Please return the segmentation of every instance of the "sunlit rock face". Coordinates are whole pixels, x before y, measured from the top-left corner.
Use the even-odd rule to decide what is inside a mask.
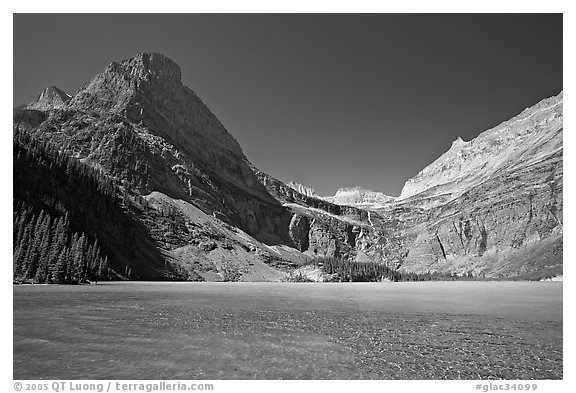
[[[467,143],[460,138],[453,142],[451,148],[444,154],[413,178],[407,181],[402,190],[399,200],[403,200],[425,192],[427,197],[445,194],[457,196],[493,177],[505,171],[512,171],[535,164],[562,150],[563,110],[563,94],[543,100],[511,119],[483,133]]]
[[[313,197],[317,195],[314,189],[293,181],[292,181],[287,184],[288,186],[296,191],[309,197]]]
[[[428,210],[428,218],[410,232],[415,239],[407,248],[408,253],[402,265],[402,269],[419,271],[432,270],[470,272],[475,275],[528,277],[536,271],[552,273],[562,272],[563,194],[563,93],[544,100],[511,119],[467,142],[458,139],[446,153],[406,183],[399,198],[399,206],[417,206]]]
[[[43,111],[60,108],[64,107],[70,100],[71,96],[62,90],[55,86],[49,86],[31,103],[25,106],[26,109],[37,110]]]
[[[447,152],[406,183],[394,209],[402,208],[416,212],[419,208],[426,212],[425,217],[411,228],[404,228],[402,239],[406,255],[401,264],[402,270],[423,272],[428,270],[463,273],[491,277],[521,277],[530,278],[534,275],[553,275],[562,271],[563,196],[563,93],[544,100],[511,119],[467,142],[457,139]]]

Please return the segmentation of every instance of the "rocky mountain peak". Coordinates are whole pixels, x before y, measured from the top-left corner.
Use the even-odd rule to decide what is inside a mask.
[[[464,141],[463,140],[461,137],[458,137],[457,139],[453,141],[451,147],[452,149],[457,148],[459,148],[464,146],[468,143]]]
[[[117,62],[113,62],[101,73],[92,80],[82,87],[71,102],[71,106],[79,109],[94,110],[103,113],[113,112],[118,113],[126,113],[127,109],[145,103],[165,103],[182,90],[180,67],[173,61],[165,55],[157,53],[141,53],[133,57]],[[136,111],[140,113],[140,108]]]
[[[163,54],[155,53],[140,53],[132,58],[124,60],[120,62],[113,62],[106,69],[105,73],[116,74],[120,74],[125,78],[137,81],[142,80],[149,82],[153,82],[179,88],[181,84],[181,71],[179,66],[172,60]]]
[[[27,109],[43,110],[42,111],[53,109],[60,108],[66,105],[70,100],[71,96],[62,90],[55,86],[50,86],[45,89],[42,92],[34,101],[26,106]]]
[[[190,89],[182,85],[180,67],[167,56],[156,53],[141,53],[131,58],[112,63],[102,72],[84,86],[74,97],[70,103],[71,107],[82,111],[97,112],[105,116],[112,114],[125,116],[129,122],[139,125],[148,132],[166,139],[166,141],[212,165],[220,163],[216,156],[225,151],[241,159],[245,158],[237,142],[195,93]]]

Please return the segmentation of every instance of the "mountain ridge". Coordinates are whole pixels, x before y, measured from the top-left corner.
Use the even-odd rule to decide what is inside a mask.
[[[405,272],[425,273],[436,272],[483,277],[537,277],[542,272],[561,271],[562,227],[562,94],[544,100],[513,118],[467,142],[456,138],[450,149],[407,183],[401,197],[396,198],[359,187],[339,189],[334,197],[318,197],[311,188],[292,182],[287,185],[252,166],[236,140],[192,90],[182,85],[180,67],[165,55],[142,53],[132,58],[112,63],[64,103],[60,94],[48,94],[39,106],[15,108],[14,127],[57,146],[72,157],[98,170],[118,184],[125,200],[134,200],[140,219],[164,255],[157,260],[158,270],[168,258],[176,269],[184,269],[188,276],[208,280],[277,280],[301,264],[318,257],[338,258],[359,263],[372,262]],[[528,248],[535,255],[547,255],[540,263],[529,258]],[[132,267],[135,277],[138,267]]]
[[[519,114],[511,119],[505,121],[496,126],[481,133],[475,138],[470,141],[466,142],[459,138],[452,142],[451,148],[432,163],[421,170],[417,175],[406,182],[398,199],[403,200],[434,187],[442,187],[442,185],[456,181],[462,181],[473,172],[479,172],[483,175],[489,176],[491,172],[497,170],[497,165],[505,164],[504,160],[509,159],[505,153],[512,153],[506,150],[521,149],[523,144],[533,144],[532,137],[539,137],[538,129],[545,129],[551,136],[562,128],[561,116],[563,97],[563,91],[556,96],[550,97],[542,100],[534,106],[527,108]],[[553,148],[561,144],[562,140],[560,137]]]

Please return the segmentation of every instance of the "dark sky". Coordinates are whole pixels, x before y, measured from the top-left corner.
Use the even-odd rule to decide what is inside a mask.
[[[200,14],[158,15],[87,15],[14,15],[14,106],[29,102],[46,86],[55,85],[72,94],[111,62],[128,58],[139,52],[162,52],[182,66],[183,83],[196,92],[237,139],[250,161],[262,170],[286,182],[294,180],[314,188],[321,195],[333,195],[338,187],[362,186],[397,196],[404,183],[448,149],[458,136],[468,140],[545,98],[562,91],[562,14],[479,14],[475,15],[439,14],[426,15],[364,14],[204,15]]]

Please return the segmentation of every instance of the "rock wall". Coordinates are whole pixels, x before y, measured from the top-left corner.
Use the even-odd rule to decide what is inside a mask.
[[[412,244],[402,267],[409,271],[441,270],[487,276],[513,276],[544,268],[562,268],[563,199],[562,198],[562,153],[558,152],[548,159],[533,166],[527,171],[507,173],[471,190],[448,204],[434,210],[430,219],[419,226],[420,231]],[[521,253],[523,249],[529,248],[533,249],[540,244],[547,247],[549,241],[558,242],[559,251],[545,260],[532,260],[529,265],[521,265],[510,260],[509,255]]]
[[[305,186],[299,183],[293,182],[295,181],[290,181],[287,185],[298,192],[309,197],[317,197],[316,192],[311,188]]]

